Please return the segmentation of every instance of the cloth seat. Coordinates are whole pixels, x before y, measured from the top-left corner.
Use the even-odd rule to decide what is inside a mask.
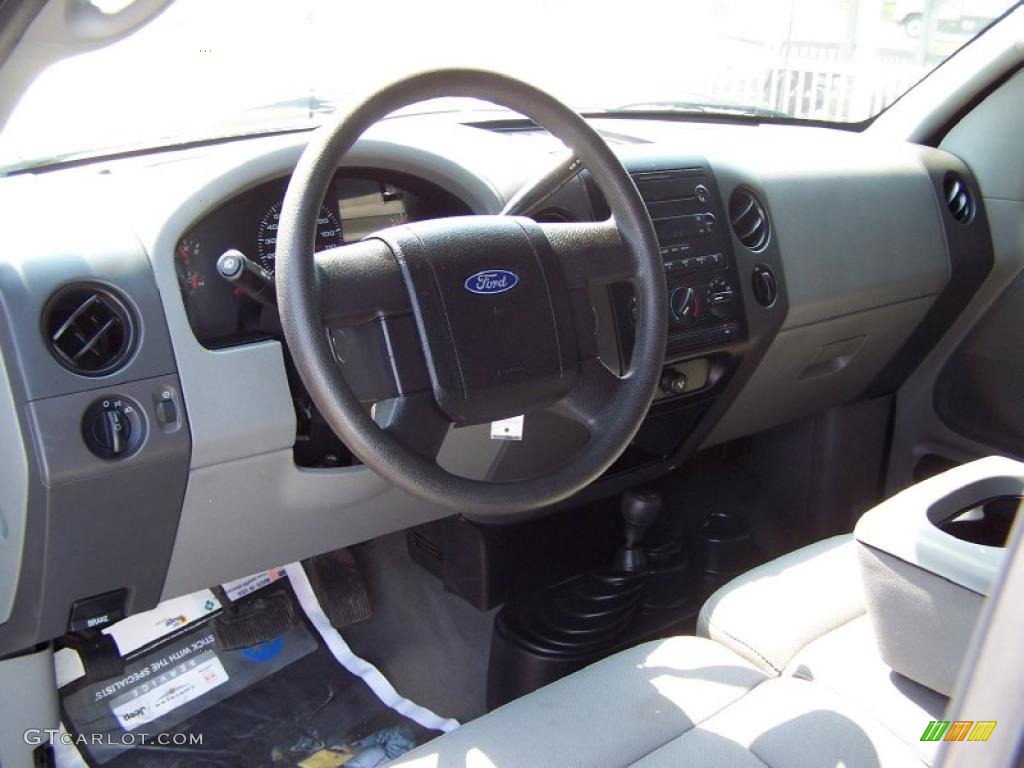
[[[930,765],[934,758],[934,745],[918,741],[929,719],[940,719],[945,698],[894,673],[881,660],[865,612],[862,588],[850,537],[837,537],[794,552],[741,576],[714,594],[701,612],[697,631],[707,637],[679,637],[647,643],[613,656],[494,711],[409,753],[393,765],[421,768],[536,766],[693,766],[751,768],[793,766],[898,767]]]
[[[402,766],[501,766],[589,765],[598,766],[630,765],[731,705],[768,678],[764,673],[735,653],[713,642],[695,637],[678,637],[646,643],[610,657],[506,705],[415,750],[394,764]]]
[[[698,616],[697,634],[714,640],[730,648],[769,674],[781,674],[795,655],[812,641],[864,614],[866,610],[864,594],[855,545],[851,534],[827,539],[804,547],[744,573],[717,590],[705,603]]]
[[[934,763],[939,743],[919,740],[929,720],[940,720],[948,702],[947,697],[897,673],[883,661],[867,611],[861,568],[853,535],[841,535],[804,547],[745,573],[722,587],[707,600],[699,615],[697,633],[726,645],[768,674],[797,677],[820,683],[845,700],[855,703],[872,714],[873,719],[909,747],[918,759],[930,765]]]
[[[871,713],[872,717],[910,748],[920,760],[931,766],[935,761],[940,742],[924,742],[920,740],[926,724],[932,720],[941,720],[948,703],[947,697],[907,678],[891,669],[881,658],[869,617],[863,615],[813,641],[794,656],[782,674],[816,682],[848,701],[853,702]]]

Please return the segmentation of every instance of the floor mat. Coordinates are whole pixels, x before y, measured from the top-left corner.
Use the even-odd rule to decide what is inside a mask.
[[[356,546],[354,553],[367,584],[373,611],[372,619],[344,629],[344,636],[354,652],[374,664],[407,696],[435,711],[467,722],[486,713],[486,683],[495,609],[483,613],[462,598],[446,592],[440,580],[412,561],[407,550],[405,532],[399,532]]]
[[[328,768],[341,765],[357,768],[381,765],[444,731],[458,727],[458,722],[440,717],[400,696],[376,668],[353,654],[339,633],[328,623],[300,564],[285,567],[287,576],[261,588],[290,592],[302,609],[303,620],[286,633],[266,643],[237,651],[215,651],[209,621],[214,611],[129,654],[124,675],[99,682],[70,682],[61,688],[61,707],[69,744],[58,750],[58,766],[101,765],[110,767],[177,768],[181,766],[298,766],[302,768]]]

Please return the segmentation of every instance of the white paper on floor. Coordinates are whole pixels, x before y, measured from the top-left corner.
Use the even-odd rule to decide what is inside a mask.
[[[449,732],[459,727],[458,721],[442,717],[402,696],[375,666],[354,653],[338,631],[330,624],[300,562],[268,570],[222,585],[230,599],[238,599],[261,589],[286,576],[302,610],[334,658],[344,669],[362,679],[383,704],[427,729]],[[152,610],[131,616],[102,631],[114,638],[123,656],[156,642],[178,630],[203,619],[221,608],[221,604],[209,588],[191,594],[165,601]],[[84,668],[77,653],[70,649],[61,649],[54,656],[57,686],[61,687],[84,675]],[[54,746],[57,768],[88,768],[87,764],[69,737],[64,736]],[[67,731],[61,723],[61,734],[66,735]]]

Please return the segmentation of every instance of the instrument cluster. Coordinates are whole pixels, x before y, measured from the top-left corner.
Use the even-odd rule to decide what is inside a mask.
[[[273,275],[280,210],[288,181],[287,177],[259,185],[226,201],[192,227],[178,242],[174,254],[176,273],[189,321],[198,341],[208,348],[219,348],[281,336],[275,308],[254,301],[217,272],[217,259],[226,251],[236,249]],[[399,174],[377,171],[345,171],[335,175],[318,216],[315,244],[316,252],[356,241],[376,231],[410,221],[471,213],[465,204],[442,189],[420,179]]]

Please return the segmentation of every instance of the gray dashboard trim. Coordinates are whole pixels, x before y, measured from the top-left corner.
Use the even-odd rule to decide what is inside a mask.
[[[449,509],[432,506],[405,494],[365,467],[309,470],[295,467],[290,448],[205,468],[195,468],[191,471],[176,541],[163,592],[163,599],[195,591],[227,580],[350,545],[450,514]]]
[[[855,401],[919,323],[933,302],[932,296],[895,303],[829,320],[781,330],[743,391],[715,427],[706,445],[718,444],[842,404]]]
[[[769,154],[755,144],[744,145],[716,163],[742,169],[742,176],[752,179],[768,207],[784,269],[790,307],[782,327],[748,382],[705,441],[704,446],[722,443],[802,416],[856,400],[913,333],[950,277],[950,262],[934,188],[914,144],[871,142],[858,135],[840,135],[822,140],[812,135],[799,149],[789,146],[785,154]]]
[[[784,261],[791,308],[782,329],[794,328],[913,298],[931,295],[944,288],[950,273],[941,223],[931,182],[912,146],[878,147],[866,142],[841,160],[830,159],[810,150],[783,168],[772,168],[758,177],[771,211],[774,229]],[[821,175],[822,164],[830,163],[833,174]]]
[[[4,489],[0,495],[0,624],[5,623],[10,616],[19,580],[28,507],[28,476],[29,470],[15,396],[11,386],[2,348],[0,348],[0,456],[4,457],[0,464],[0,488]]]
[[[33,401],[88,390],[109,390],[130,381],[174,373],[170,340],[166,334],[163,309],[139,241],[115,214],[80,198],[96,193],[85,185],[68,186],[59,194],[47,194],[43,180],[32,178],[16,179],[3,191],[6,205],[18,204],[18,221],[8,228],[9,239],[0,268],[0,288],[16,361],[11,370],[23,380],[26,399]],[[46,347],[40,323],[45,304],[60,286],[82,282],[104,285],[124,297],[134,317],[136,339],[134,351],[123,367],[110,375],[94,377],[79,376],[61,366]],[[52,207],[62,201],[77,201],[78,207],[63,214],[60,226],[53,226]],[[111,184],[100,184],[100,194]]]

